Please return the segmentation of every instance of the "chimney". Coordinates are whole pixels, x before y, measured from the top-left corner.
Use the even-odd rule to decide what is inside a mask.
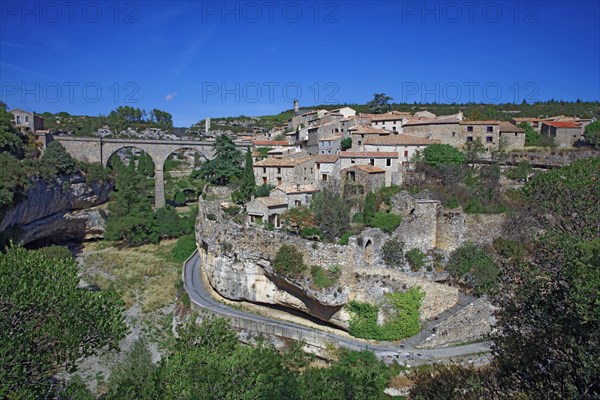
[[[294,102],[294,116],[300,115],[299,114],[299,104],[298,99],[295,99]]]

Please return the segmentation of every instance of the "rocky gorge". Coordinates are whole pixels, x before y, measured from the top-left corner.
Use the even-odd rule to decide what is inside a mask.
[[[111,183],[86,182],[84,178],[80,176],[60,177],[50,182],[37,180],[26,193],[21,200],[12,207],[4,212],[0,221],[0,233],[9,230],[16,231],[19,238],[25,244],[30,244],[40,241],[45,241],[56,243],[72,240],[96,239],[102,237],[104,230],[104,211],[95,207],[107,202],[109,194],[113,187]]]

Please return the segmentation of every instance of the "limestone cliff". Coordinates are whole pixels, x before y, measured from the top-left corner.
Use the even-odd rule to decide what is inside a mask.
[[[88,210],[88,208],[96,206],[107,201],[112,185],[108,183],[88,183],[81,177],[77,176],[72,178],[60,177],[50,184],[39,179],[28,191],[25,198],[19,202],[12,208],[6,211],[0,222],[0,232],[12,227],[17,227],[21,233],[24,244],[50,237],[58,239],[65,238],[84,238],[87,234],[91,237],[97,237],[103,233],[103,219],[101,213],[97,210]]]
[[[375,304],[381,304],[386,293],[393,291],[403,291],[413,286],[420,286],[426,293],[421,310],[423,319],[430,319],[456,304],[458,293],[457,289],[412,276],[384,267],[380,257],[381,247],[388,237],[377,229],[370,229],[363,232],[359,238],[353,236],[347,246],[333,244],[312,242],[280,232],[266,230],[234,223],[225,218],[217,204],[200,200],[198,223],[196,227],[196,236],[204,269],[210,285],[225,298],[286,307],[303,312],[344,329],[348,328],[349,315],[343,307],[349,301],[354,299]],[[317,265],[327,269],[334,265],[341,266],[342,274],[337,284],[330,289],[313,290],[310,279],[291,280],[274,274],[271,268],[271,261],[282,244],[294,245],[303,253],[305,265]]]

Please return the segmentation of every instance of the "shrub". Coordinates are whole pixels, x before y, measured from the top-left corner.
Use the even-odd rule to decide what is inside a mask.
[[[269,197],[270,193],[270,191],[275,187],[272,185],[268,184],[264,184],[262,185],[257,187],[255,193],[256,197]]]
[[[196,241],[194,235],[187,235],[178,239],[176,245],[171,251],[171,257],[175,262],[182,263],[195,251],[196,247]]]
[[[386,241],[382,247],[383,258],[385,263],[389,266],[397,266],[401,264],[404,260],[404,243],[399,240],[395,238],[391,238]]]
[[[295,246],[284,244],[278,250],[273,261],[273,270],[277,273],[289,277],[298,277],[305,271],[306,267],[303,260],[303,255]]]
[[[304,228],[300,230],[300,236],[303,238],[314,240],[320,240],[323,235],[322,231],[317,227],[313,226],[309,226]]]
[[[426,256],[422,251],[416,248],[413,248],[406,253],[406,258],[410,266],[412,271],[417,271],[422,268],[425,264],[425,260]]]
[[[328,288],[334,285],[338,280],[341,273],[341,268],[339,265],[335,265],[326,270],[321,267],[317,265],[311,266],[311,273],[313,280],[314,284],[319,288]]]
[[[376,228],[380,229],[387,233],[391,233],[399,226],[402,221],[402,217],[400,215],[393,213],[378,212],[374,214],[371,225]]]
[[[178,215],[174,208],[170,207],[165,207],[156,210],[155,214],[158,228],[158,232],[161,237],[173,238],[192,233],[194,228],[194,218],[188,215],[181,217]]]
[[[415,335],[420,329],[420,315],[419,310],[425,294],[419,287],[414,287],[405,292],[400,292],[388,293],[386,296],[386,303],[396,311],[395,315],[390,316],[389,320],[383,325],[378,325],[377,322],[379,307],[366,303],[355,301],[348,302],[348,310],[351,314],[351,318],[349,324],[349,332],[352,336],[360,338],[378,340],[398,340]]]
[[[434,144],[426,147],[423,151],[424,162],[434,167],[439,166],[443,164],[460,164],[464,163],[465,159],[464,154],[454,147],[448,144]]]
[[[347,232],[345,233],[344,233],[338,242],[339,245],[348,245],[349,241],[349,239],[352,235],[352,232]]]
[[[37,250],[40,253],[44,255],[48,258],[55,258],[61,260],[73,260],[73,256],[70,250],[66,246],[54,245],[50,245],[52,246],[43,247]]]
[[[477,294],[484,294],[489,293],[495,289],[498,283],[499,277],[499,269],[492,258],[476,245],[469,243],[453,251],[447,264],[446,269],[453,278],[460,280],[474,289]]]
[[[184,193],[180,191],[178,191],[175,193],[174,200],[175,205],[180,206],[185,205],[187,201],[187,199]]]
[[[350,137],[346,137],[341,140],[340,146],[342,151],[344,151],[352,147],[352,138]]]

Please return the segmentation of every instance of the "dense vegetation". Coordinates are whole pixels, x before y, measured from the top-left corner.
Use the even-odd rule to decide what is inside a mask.
[[[260,340],[255,346],[245,346],[240,343],[225,319],[208,319],[198,325],[193,322],[188,323],[181,329],[180,338],[168,349],[168,353],[158,366],[150,363],[150,354],[143,342],[136,343],[131,353],[114,371],[108,384],[108,390],[104,398],[108,400],[145,400],[178,399],[184,400],[201,399],[205,400],[242,399],[336,400],[340,399],[353,400],[384,399],[383,392],[392,375],[392,371],[388,368],[371,353],[340,350],[337,361],[332,362],[326,369],[308,365],[311,359],[304,354],[299,344],[293,343],[287,351],[279,352],[270,345]],[[67,393],[76,393],[78,399],[96,398],[76,381],[67,387]]]
[[[277,273],[288,277],[295,278],[299,277],[306,269],[306,265],[304,264],[303,255],[295,246],[284,244],[278,250],[273,261],[273,270]]]
[[[173,129],[172,115],[167,112],[157,109],[153,109],[149,113],[145,110],[128,106],[121,106],[116,109],[111,111],[108,115],[90,116],[81,116],[71,115],[66,112],[61,112],[54,114],[47,112],[40,114],[44,119],[45,128],[51,132],[64,132],[71,133],[77,136],[90,136],[102,128],[107,127],[113,132],[119,133],[128,129],[141,130],[148,128],[159,128],[169,132]]]
[[[454,279],[458,280],[463,283],[474,289],[477,294],[491,293],[497,286],[499,278],[499,269],[492,257],[476,245],[467,243],[452,252],[446,266],[446,269]]]
[[[385,305],[393,311],[389,313],[386,323],[379,325],[377,319],[381,307],[366,303],[355,301],[348,303],[347,308],[351,316],[349,324],[349,332],[352,336],[360,338],[389,341],[398,340],[415,335],[420,329],[419,311],[424,293],[419,287],[414,287],[405,292],[401,292],[387,293]]]
[[[483,398],[506,399],[522,398],[530,399],[565,398],[592,399],[600,396],[600,361],[597,349],[600,341],[600,305],[597,300],[597,294],[600,290],[600,222],[597,205],[600,201],[600,158],[590,158],[565,167],[540,174],[524,186],[523,192],[526,201],[511,222],[511,238],[495,241],[501,276],[493,300],[499,308],[498,321],[493,337],[493,357],[490,365],[477,369],[455,366],[416,376],[412,397],[416,399],[476,399]],[[487,258],[471,249],[462,260],[475,257],[474,263],[488,262]]]
[[[34,136],[27,134],[22,134],[15,129],[12,124],[13,115],[6,111],[6,105],[0,102],[0,217],[9,208],[26,196],[27,190],[38,180],[42,180],[48,183],[58,183],[59,178],[69,178],[76,175],[85,177],[87,182],[105,182],[111,179],[108,171],[99,164],[90,164],[76,161],[67,153],[59,142],[53,142],[49,143],[42,157]]]
[[[79,279],[77,266],[73,258],[50,256],[38,251],[31,251],[18,247],[9,247],[4,254],[0,253],[0,398],[12,398],[16,399],[43,398],[50,388],[52,375],[59,369],[74,370],[78,359],[91,355],[104,348],[116,348],[126,331],[122,313],[124,309],[120,296],[110,291],[89,291],[78,287]]]

